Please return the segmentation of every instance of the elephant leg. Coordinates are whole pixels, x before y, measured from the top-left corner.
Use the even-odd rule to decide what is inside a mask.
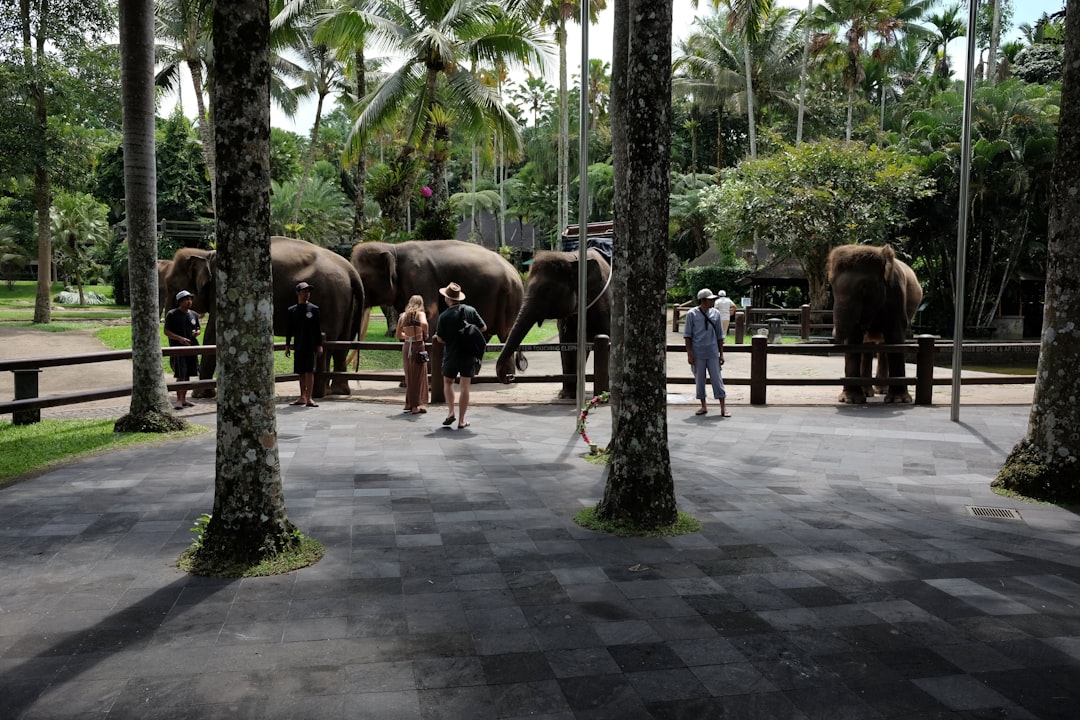
[[[878,393],[885,394],[888,392],[888,379],[890,375],[889,366],[889,357],[887,353],[882,352],[876,354],[876,360],[875,387]]]
[[[348,372],[348,357],[349,351],[346,349],[335,349],[332,353],[332,361],[334,373]],[[333,395],[351,395],[351,389],[348,380],[343,378],[335,378],[331,381],[329,393]]]
[[[884,399],[885,403],[911,404],[913,400],[906,385],[900,384],[890,384]],[[903,353],[888,353],[888,360],[889,378],[899,378],[905,376],[905,365]]]
[[[862,384],[845,384],[838,398],[840,403],[861,404],[866,403],[866,396]],[[862,377],[862,357],[865,353],[851,352],[845,353],[845,377],[850,378]]]
[[[868,378],[873,378],[873,368],[874,354],[868,352],[860,353],[860,368],[859,377]],[[864,395],[868,398],[874,397],[875,391],[873,383],[868,383],[863,386]]]
[[[563,382],[562,387],[558,394],[558,399],[574,399],[576,395],[577,350],[572,351],[560,351],[563,376],[573,376]],[[559,322],[559,334],[560,344],[566,345],[577,343],[577,328],[575,319],[566,319]]]
[[[199,380],[214,378],[217,360],[216,355],[208,354],[200,355],[199,374]],[[212,315],[208,315],[202,344],[209,345],[216,345],[216,336],[215,319]],[[199,388],[190,392],[193,398],[215,398],[216,392],[215,388]]]

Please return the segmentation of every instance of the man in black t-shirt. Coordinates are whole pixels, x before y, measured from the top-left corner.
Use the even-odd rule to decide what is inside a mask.
[[[170,347],[198,345],[198,335],[201,329],[198,314],[192,310],[194,294],[182,289],[176,296],[178,306],[167,312],[164,323],[164,333],[168,339]],[[170,357],[170,364],[176,380],[183,382],[198,374],[198,358],[194,355],[177,356],[177,354]],[[186,399],[187,389],[177,389],[176,394],[177,399],[174,408],[178,410],[184,408],[193,407],[193,403]]]
[[[466,343],[461,331],[468,322],[478,327],[482,333],[486,330],[486,325],[474,307],[464,303],[465,295],[458,283],[452,282],[438,291],[444,296],[449,307],[438,318],[435,340],[444,346],[442,365],[444,391],[448,407],[448,415],[443,422],[444,427],[452,425],[456,418],[458,430],[470,426],[465,417],[469,404],[471,381],[479,358],[474,357],[472,348]],[[459,407],[461,415],[455,416],[454,380],[460,376],[461,393]]]
[[[288,358],[292,352],[294,337],[295,343],[294,372],[299,375],[300,397],[291,405],[304,405],[308,407],[318,407],[312,398],[316,357],[323,353],[323,345],[319,307],[310,301],[312,285],[307,282],[300,282],[295,287],[298,303],[288,308],[288,319],[285,339],[286,345],[285,354]]]

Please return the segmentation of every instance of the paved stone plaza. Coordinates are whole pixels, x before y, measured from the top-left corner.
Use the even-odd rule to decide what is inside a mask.
[[[570,517],[603,494],[604,470],[585,462],[572,408],[564,405],[480,405],[471,410],[469,430],[444,430],[437,406],[425,416],[402,415],[397,404],[328,400],[317,409],[278,406],[282,469],[290,519],[327,546],[322,562],[290,575],[248,580],[215,580],[184,575],[172,563],[190,541],[193,519],[213,507],[214,435],[90,458],[0,491],[0,718],[277,718],[584,719],[685,718],[1073,718],[1080,699],[1080,521],[1065,509],[1001,499],[987,487],[1007,452],[1026,430],[1026,407],[963,407],[959,424],[950,421],[948,407],[730,407],[734,418],[693,417],[691,405],[670,407],[670,448],[680,508],[703,521],[702,532],[670,539],[618,539],[578,528]],[[607,410],[590,414],[589,432],[602,444],[609,438]],[[972,516],[969,506],[1017,510],[1019,519]],[[202,411],[190,419],[213,424],[213,412]]]

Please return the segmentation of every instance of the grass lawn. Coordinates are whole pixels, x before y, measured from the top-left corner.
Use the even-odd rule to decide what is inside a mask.
[[[192,425],[183,432],[165,434],[147,433],[117,433],[113,431],[114,419],[91,419],[59,420],[51,419],[27,425],[16,426],[8,420],[0,420],[0,487],[5,487],[26,474],[38,472],[57,464],[97,453],[139,444],[163,442],[178,438],[201,434],[209,431],[207,427]]]
[[[26,322],[36,329],[55,331],[61,331],[72,328],[66,321],[98,322],[130,318],[130,307],[118,305],[95,305],[80,306],[76,304],[60,304],[53,302],[51,316],[54,322],[46,325],[33,325],[33,321],[36,296],[36,283],[29,281],[16,281],[10,289],[5,281],[0,284],[0,322]],[[97,293],[106,297],[112,297],[112,286],[98,285],[86,285],[84,291]],[[52,283],[49,297],[54,298],[64,289],[63,283]]]

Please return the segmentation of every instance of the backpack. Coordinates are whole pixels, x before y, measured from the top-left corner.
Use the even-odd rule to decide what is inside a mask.
[[[483,357],[487,343],[487,340],[478,326],[465,320],[460,331],[462,344],[463,349],[474,359],[479,360]]]

